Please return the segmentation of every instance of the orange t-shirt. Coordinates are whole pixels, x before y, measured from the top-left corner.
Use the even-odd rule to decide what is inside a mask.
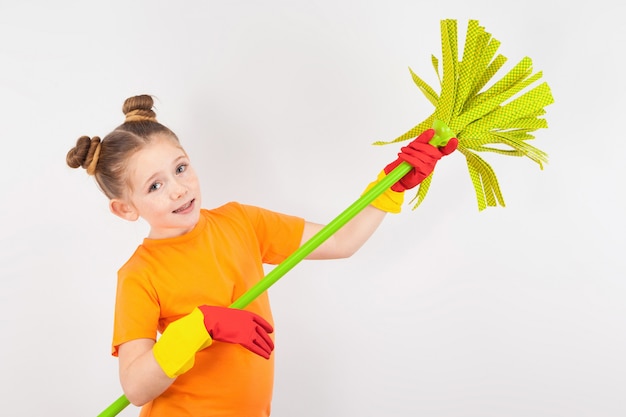
[[[112,354],[117,357],[119,345],[138,338],[155,338],[172,322],[189,313],[196,307],[203,304],[229,306],[264,276],[263,264],[278,264],[299,247],[304,226],[304,219],[236,203],[230,203],[212,210],[201,210],[200,220],[193,230],[182,236],[166,239],[145,239],[125,265],[118,271],[118,280]],[[238,345],[215,341],[211,346],[197,353],[193,368],[179,377],[165,392],[142,408],[141,417],[205,417],[264,417],[270,414],[274,368],[273,355],[267,360]],[[266,291],[245,308],[257,313],[273,325],[273,320]]]

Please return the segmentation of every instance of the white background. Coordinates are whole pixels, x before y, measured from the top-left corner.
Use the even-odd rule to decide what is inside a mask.
[[[67,168],[64,156],[80,135],[105,135],[122,121],[121,104],[126,97],[142,93],[155,94],[158,119],[176,131],[200,174],[206,208],[235,200],[305,217],[311,221],[328,222],[350,204],[397,152],[397,146],[371,147],[373,140],[391,140],[428,116],[433,108],[412,83],[408,66],[439,91],[430,55],[441,57],[439,20],[457,18],[462,37],[468,19],[476,19],[503,44],[498,51],[509,58],[507,69],[527,54],[552,88],[556,103],[546,108],[550,128],[537,131],[535,145],[549,153],[551,160],[542,172],[531,160],[485,155],[498,175],[508,207],[478,211],[463,156],[459,152],[441,162],[424,205],[388,218],[358,254],[348,260],[301,263],[270,290],[277,327],[277,367],[273,416],[614,417],[626,415],[626,323],[624,163],[624,3],[604,0],[590,2],[542,1],[244,1],[19,1],[0,0],[0,168],[0,413],[4,416],[95,416],[121,395],[115,358],[109,356],[116,272],[146,233],[145,223],[126,223],[108,212],[107,201],[84,171]],[[120,415],[136,416],[139,409],[130,405]]]

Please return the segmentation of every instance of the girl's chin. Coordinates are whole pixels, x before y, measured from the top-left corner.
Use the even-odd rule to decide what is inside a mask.
[[[160,239],[177,237],[188,233],[192,231],[198,223],[200,215],[199,211],[196,213],[192,213],[176,218],[177,221],[173,224],[156,229],[152,229],[148,237],[154,239]]]
[[[195,227],[199,220],[200,216],[199,210],[194,210],[194,211],[185,215],[184,216],[184,221],[180,222],[181,228],[182,229],[186,230],[185,233],[187,233],[193,229]]]

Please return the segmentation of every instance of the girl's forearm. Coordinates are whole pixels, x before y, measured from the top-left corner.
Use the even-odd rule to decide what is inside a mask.
[[[346,258],[352,256],[372,235],[384,219],[386,212],[378,209],[370,205],[366,207],[321,245],[308,255],[306,259],[333,259]],[[302,239],[302,243],[306,242],[320,230],[325,226],[308,222],[306,222]]]
[[[137,406],[142,406],[160,395],[175,381],[175,378],[169,378],[164,372],[154,357],[152,349],[154,341],[147,339],[140,339],[123,344],[120,348],[120,380],[124,393],[130,402]]]

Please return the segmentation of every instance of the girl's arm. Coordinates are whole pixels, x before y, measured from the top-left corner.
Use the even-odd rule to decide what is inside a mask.
[[[133,340],[120,345],[118,353],[121,385],[128,400],[135,405],[140,406],[145,404],[160,395],[175,381],[176,377],[188,371],[194,366],[196,352],[209,348],[214,340],[227,343],[239,344],[254,353],[268,360],[274,347],[273,341],[269,335],[273,330],[271,324],[256,314],[248,311],[218,306],[200,305],[188,314],[170,323],[157,341],[147,338]]]
[[[346,224],[308,255],[305,259],[330,259],[347,258],[354,254],[370,237],[381,223],[387,212],[370,205],[360,212]],[[306,242],[325,226],[316,223],[306,222],[304,228],[301,244]]]
[[[379,196],[369,205],[307,256],[306,259],[333,259],[350,257],[367,241],[381,223],[387,212],[399,213],[404,199],[404,191],[415,187],[431,174],[440,158],[453,152],[457,148],[458,140],[452,137],[444,147],[435,147],[429,143],[435,134],[435,129],[428,129],[421,134],[407,146],[402,147],[397,159],[386,166],[379,174],[378,178],[367,187],[366,192],[403,162],[409,163],[413,168],[398,181]],[[314,223],[306,222],[304,229],[301,245],[306,242],[324,227]]]
[[[153,348],[155,341],[151,339],[137,339],[121,344],[118,351],[119,362],[119,374],[120,380],[124,393],[130,402],[137,406],[142,406],[158,396],[166,390],[175,380],[175,378],[169,378],[157,362],[153,354]]]

